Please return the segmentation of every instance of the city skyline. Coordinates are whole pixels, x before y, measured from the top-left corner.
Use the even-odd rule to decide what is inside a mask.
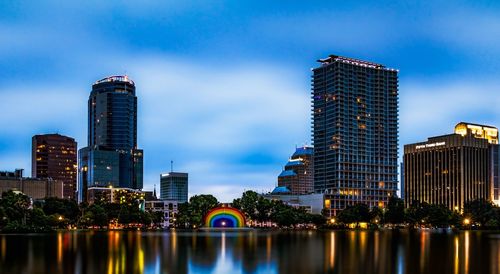
[[[436,4],[428,8],[417,4],[393,4],[389,7],[370,5],[370,13],[361,5],[343,4],[334,6],[308,7],[291,4],[280,13],[282,7],[255,5],[255,11],[244,11],[250,4],[212,6],[169,3],[161,7],[149,2],[138,8],[126,4],[108,17],[91,23],[103,13],[90,14],[83,6],[77,7],[67,3],[65,14],[55,11],[53,3],[27,6],[7,2],[1,12],[2,56],[5,61],[0,66],[0,73],[6,80],[0,84],[1,107],[5,112],[0,121],[11,126],[3,130],[0,139],[0,170],[23,168],[30,174],[31,136],[37,134],[58,133],[72,137],[82,146],[86,143],[86,104],[90,84],[96,80],[114,74],[127,74],[137,83],[139,102],[139,146],[145,150],[144,189],[150,189],[159,183],[158,175],[169,170],[170,159],[175,162],[176,168],[190,173],[190,194],[215,193],[220,200],[229,201],[240,195],[243,189],[271,190],[293,146],[311,142],[309,131],[309,82],[314,61],[332,53],[376,62],[400,69],[400,129],[399,156],[401,160],[403,145],[445,133],[441,130],[460,121],[465,121],[498,126],[500,122],[498,106],[498,65],[495,61],[500,54],[495,47],[500,19],[495,13],[499,7],[492,4]],[[322,24],[335,35],[327,37],[314,28]],[[438,32],[424,23],[425,18],[443,28]],[[405,8],[412,9],[412,17],[405,18]],[[115,5],[101,3],[104,12]],[[335,23],[328,21],[329,12],[337,18]],[[167,14],[155,13],[155,9],[173,11]],[[43,11],[51,13],[50,19],[42,18]],[[36,103],[46,103],[44,107],[36,108]]]

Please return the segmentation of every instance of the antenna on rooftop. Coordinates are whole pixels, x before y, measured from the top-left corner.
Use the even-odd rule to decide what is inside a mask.
[[[171,172],[173,172],[173,160],[171,160]]]

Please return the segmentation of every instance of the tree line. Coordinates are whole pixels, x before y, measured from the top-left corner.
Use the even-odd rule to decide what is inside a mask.
[[[160,212],[145,212],[140,210],[138,201],[122,204],[97,201],[90,205],[86,203],[79,204],[74,200],[55,198],[47,198],[42,202],[36,200],[33,204],[30,198],[22,193],[13,191],[3,192],[0,202],[0,231],[5,232],[45,232],[60,228],[107,228],[112,224],[119,225],[125,228],[135,227],[159,226],[163,219],[163,214]]]
[[[373,227],[387,226],[394,227],[464,228],[491,229],[500,229],[500,208],[487,200],[480,199],[467,202],[461,212],[453,211],[442,205],[436,205],[415,201],[406,209],[403,200],[396,197],[391,197],[386,208],[375,207],[371,208],[364,204],[357,204],[346,208],[328,222],[322,214],[309,214],[305,209],[290,206],[278,200],[267,199],[253,191],[245,191],[241,197],[233,200],[231,206],[240,210],[244,214],[249,225],[255,227],[276,227],[285,228],[318,227],[343,228],[365,222]],[[37,201],[33,203],[29,197],[19,192],[9,191],[3,193],[0,202],[0,232],[40,232],[49,231],[60,228],[109,228],[113,225],[123,228],[160,228],[164,219],[163,212],[150,212],[140,210],[139,201],[131,201],[122,204],[116,203],[110,203],[100,200],[92,204],[83,203],[79,204],[73,200],[54,198],[48,198],[41,202]],[[204,217],[212,209],[221,204],[213,195],[194,195],[187,203],[179,204],[177,213],[173,218],[174,226],[178,228],[198,228],[204,226]]]
[[[247,223],[251,226],[257,227],[270,226],[285,228],[291,228],[301,226],[320,226],[326,224],[326,219],[320,214],[309,214],[305,209],[293,207],[278,200],[271,200],[267,199],[253,191],[245,191],[241,197],[233,200],[231,206],[241,211],[245,216]],[[182,228],[195,228],[203,226],[204,217],[211,209],[220,205],[219,201],[212,195],[196,195],[191,197],[188,203],[179,205],[176,221],[176,226]]]
[[[423,202],[415,201],[406,209],[403,200],[396,197],[390,197],[387,208],[383,209],[375,206],[371,210],[366,204],[357,204],[346,208],[339,213],[329,224],[329,226],[336,227],[344,227],[350,224],[369,223],[372,227],[385,226],[408,227],[419,228],[417,227],[438,228],[463,228],[468,229],[472,228],[483,229],[500,229],[500,208],[489,201],[482,199],[478,199],[466,202],[462,211],[451,210],[447,207],[443,205],[430,204]]]

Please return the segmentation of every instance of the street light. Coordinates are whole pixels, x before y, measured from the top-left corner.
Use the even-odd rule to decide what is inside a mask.
[[[470,219],[469,218],[465,218],[463,221],[464,225],[469,225],[470,223]]]

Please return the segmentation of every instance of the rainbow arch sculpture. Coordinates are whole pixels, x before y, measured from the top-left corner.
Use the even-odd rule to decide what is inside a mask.
[[[240,228],[245,227],[245,218],[241,211],[237,209],[230,207],[218,207],[209,211],[206,215],[204,220],[205,227],[212,228]]]

